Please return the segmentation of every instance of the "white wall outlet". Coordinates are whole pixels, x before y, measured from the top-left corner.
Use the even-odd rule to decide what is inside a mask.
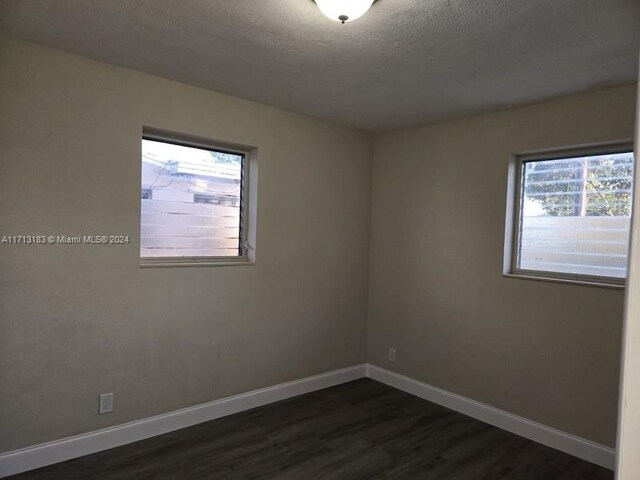
[[[388,353],[388,361],[392,363],[396,363],[396,349],[394,348],[389,348]]]
[[[104,414],[109,413],[113,411],[113,393],[105,393],[99,395],[99,414]]]

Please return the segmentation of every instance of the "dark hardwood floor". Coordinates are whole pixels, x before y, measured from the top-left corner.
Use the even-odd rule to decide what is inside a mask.
[[[543,446],[368,379],[364,379],[273,404],[111,450],[11,477],[15,480],[86,479],[143,479],[166,480],[189,479],[302,479],[306,480],[399,479],[495,480],[500,479],[535,480],[588,480],[613,479],[613,472]]]

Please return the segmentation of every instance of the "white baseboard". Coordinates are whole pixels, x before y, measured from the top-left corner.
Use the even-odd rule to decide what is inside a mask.
[[[345,368],[265,388],[125,424],[6,453],[0,455],[0,478],[106,450],[201,423],[303,394],[366,377],[451,409],[526,438],[610,469],[615,469],[615,450],[518,416],[373,365],[367,364]]]
[[[458,412],[531,440],[612,470],[615,468],[615,450],[602,445],[561,431],[456,394],[447,391],[373,365],[367,365],[367,377]]]
[[[129,423],[10,452],[0,455],[0,478],[106,450],[208,421],[303,394],[337,385],[365,377],[366,365],[357,365],[257,390]]]

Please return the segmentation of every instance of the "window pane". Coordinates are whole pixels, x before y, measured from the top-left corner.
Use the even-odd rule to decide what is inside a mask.
[[[522,168],[522,183],[520,236],[517,264],[518,269],[618,278],[626,278],[631,207],[633,168],[633,153],[621,153],[525,162]]]
[[[244,157],[240,155],[172,144],[143,138],[142,143],[141,230],[141,257],[163,257],[236,256],[240,254],[242,171]]]

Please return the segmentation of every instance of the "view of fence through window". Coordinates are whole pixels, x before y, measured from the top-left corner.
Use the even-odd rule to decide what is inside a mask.
[[[633,169],[633,152],[627,152],[581,157],[523,162],[522,166],[519,245],[517,264],[517,269],[615,278],[622,279],[626,277],[632,193]]]
[[[140,257],[192,257],[237,256],[241,254],[241,204],[243,155],[179,145],[150,139],[142,139],[141,233]]]

